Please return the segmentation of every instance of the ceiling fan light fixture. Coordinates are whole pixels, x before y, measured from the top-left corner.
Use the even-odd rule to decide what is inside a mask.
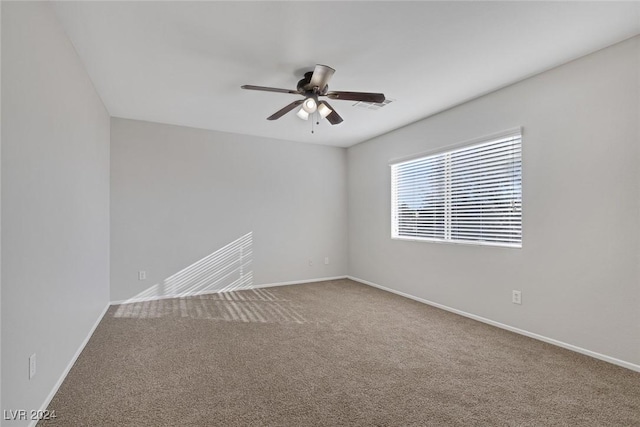
[[[300,119],[304,120],[308,120],[309,116],[309,114],[306,110],[305,112],[304,105],[296,114]]]
[[[305,73],[304,78],[299,81],[295,90],[251,85],[241,85],[242,89],[299,95],[301,97],[282,108],[267,118],[268,121],[276,120],[288,113],[298,109],[295,114],[301,119],[306,121],[317,111],[319,117],[312,117],[314,124],[320,117],[325,119],[332,125],[337,125],[343,122],[342,118],[328,102],[318,100],[318,97],[325,97],[334,100],[365,102],[379,104],[385,102],[385,95],[381,93],[342,91],[329,91],[329,82],[336,69],[320,64],[316,64],[314,70]]]
[[[326,118],[333,110],[328,107],[324,102],[320,102],[317,108],[318,113],[319,113],[322,118]]]
[[[302,106],[302,107],[306,113],[311,114],[315,112],[317,108],[317,106],[316,101],[312,98],[307,98],[304,102]]]

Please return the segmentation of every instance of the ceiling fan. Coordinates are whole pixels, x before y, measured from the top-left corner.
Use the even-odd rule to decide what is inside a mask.
[[[326,97],[333,100],[364,101],[374,103],[381,103],[385,101],[385,96],[381,93],[330,91],[328,89],[328,83],[335,71],[334,69],[325,65],[317,64],[314,71],[305,73],[304,78],[299,81],[296,90],[292,90],[268,87],[249,85],[244,85],[240,87],[243,89],[285,93],[304,96],[304,99],[296,100],[267,118],[267,120],[276,120],[301,105],[301,109],[297,112],[297,116],[304,120],[308,120],[309,116],[317,111],[321,117],[325,118],[333,125],[341,123],[343,119],[327,101],[317,99],[320,97]]]

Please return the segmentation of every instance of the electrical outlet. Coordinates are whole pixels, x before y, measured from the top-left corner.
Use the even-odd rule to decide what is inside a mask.
[[[146,271],[139,271],[138,274],[138,280],[146,280],[147,276],[146,275]]]
[[[328,265],[329,263],[329,257],[325,257],[324,262],[325,265]]]
[[[521,291],[515,290],[513,290],[512,293],[512,302],[515,304],[522,304],[521,295]]]
[[[36,355],[34,352],[29,358],[29,379],[32,379],[36,374]]]

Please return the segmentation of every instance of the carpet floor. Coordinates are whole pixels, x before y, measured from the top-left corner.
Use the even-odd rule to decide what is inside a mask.
[[[58,415],[55,420],[39,422],[38,426],[285,426],[474,426],[640,426],[640,374],[623,368],[500,329],[348,280],[325,282],[111,306],[49,406]]]

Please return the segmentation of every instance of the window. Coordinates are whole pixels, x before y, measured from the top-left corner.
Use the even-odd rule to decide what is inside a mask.
[[[455,149],[398,163],[391,164],[392,184],[392,238],[402,239],[484,244],[500,246],[522,247],[522,182],[521,135],[519,131],[508,135]]]

